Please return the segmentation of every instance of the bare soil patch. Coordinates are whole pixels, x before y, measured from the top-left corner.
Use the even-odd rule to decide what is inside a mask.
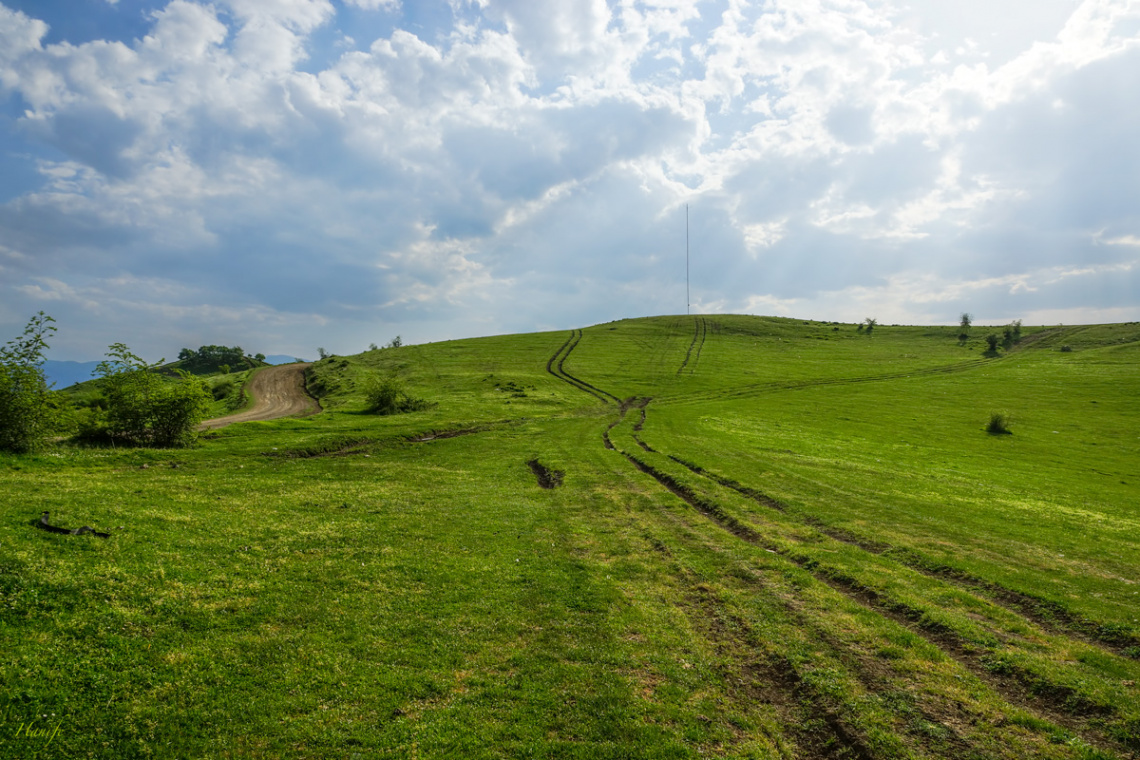
[[[552,489],[562,484],[564,473],[555,469],[549,468],[536,459],[532,459],[527,462],[528,466],[537,479],[539,486],[545,489]]]

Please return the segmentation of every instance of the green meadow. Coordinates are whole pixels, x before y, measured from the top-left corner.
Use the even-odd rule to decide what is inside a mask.
[[[788,319],[710,315],[633,319],[568,331],[463,340],[329,357],[313,365],[307,382],[325,410],[312,417],[231,425],[182,450],[83,447],[65,442],[35,455],[0,457],[0,758],[1134,758],[1140,745],[1140,324],[1024,328],[1019,342],[988,354],[983,326],[961,341],[958,327],[874,327]],[[394,372],[426,409],[389,416],[364,414],[366,379]],[[55,525],[109,532],[111,537],[49,534],[33,525],[46,509]],[[216,392],[219,415],[241,404],[240,388]],[[1006,415],[1008,434],[986,432],[994,412]]]

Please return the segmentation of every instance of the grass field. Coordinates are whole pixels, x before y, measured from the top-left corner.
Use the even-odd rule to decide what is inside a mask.
[[[0,457],[0,757],[581,758],[1133,758],[1140,747],[1140,324],[1024,329],[1021,343],[987,356],[983,327],[961,342],[958,329],[878,326],[870,336],[848,324],[710,314],[626,320],[579,330],[455,341],[328,358],[314,365],[309,379],[326,412],[312,417],[235,425],[206,435],[189,451],[59,447],[37,455]],[[430,408],[386,418],[363,414],[362,380],[375,372],[395,372]],[[55,524],[109,531],[112,538],[55,535],[32,527],[44,509]],[[994,411],[1006,413],[1012,435],[985,432]]]

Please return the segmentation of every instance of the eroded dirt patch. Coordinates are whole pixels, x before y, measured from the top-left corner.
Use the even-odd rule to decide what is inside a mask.
[[[564,473],[558,470],[546,467],[537,459],[532,459],[527,462],[528,466],[537,478],[539,486],[545,489],[552,489],[561,485],[563,479]]]

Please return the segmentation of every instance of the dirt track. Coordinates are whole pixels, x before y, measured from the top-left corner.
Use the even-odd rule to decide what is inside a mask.
[[[267,367],[255,373],[245,387],[253,397],[254,403],[251,408],[234,414],[206,421],[199,426],[199,430],[212,430],[238,422],[270,420],[290,416],[302,416],[319,412],[320,408],[316,401],[307,394],[304,387],[304,371],[310,364],[305,363]]]

